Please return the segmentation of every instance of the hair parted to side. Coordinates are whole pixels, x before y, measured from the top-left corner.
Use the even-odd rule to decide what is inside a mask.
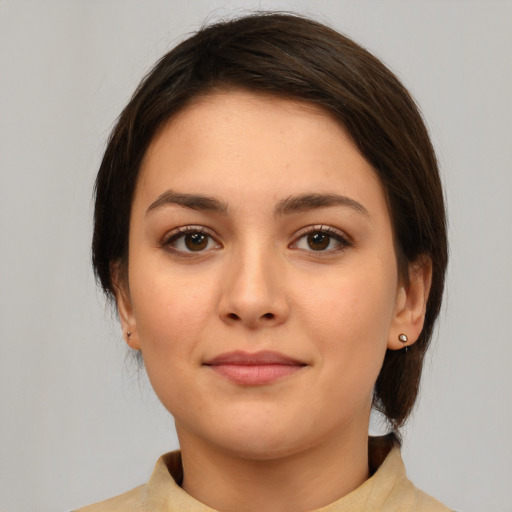
[[[108,298],[115,300],[112,272],[115,267],[126,268],[131,205],[142,159],[158,128],[197,97],[219,90],[237,88],[311,102],[333,115],[345,128],[362,154],[372,166],[385,190],[394,231],[399,275],[407,283],[407,265],[427,256],[432,261],[433,275],[423,331],[416,343],[410,346],[407,352],[388,350],[374,389],[374,407],[383,412],[396,432],[408,417],[417,397],[423,361],[441,305],[448,254],[444,202],[435,154],[425,126],[413,99],[396,77],[380,61],[350,39],[315,21],[295,15],[279,13],[258,13],[204,27],[166,54],[143,80],[120,116],[109,140],[97,178],[93,242],[93,264],[96,275]]]

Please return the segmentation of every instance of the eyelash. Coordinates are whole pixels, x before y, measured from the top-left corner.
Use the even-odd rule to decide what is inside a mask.
[[[289,248],[306,252],[309,252],[318,256],[342,251],[354,244],[342,232],[330,226],[318,225],[314,225],[303,228],[296,233],[293,243],[289,244]],[[198,256],[217,248],[221,248],[221,245],[206,227],[190,225],[177,228],[165,237],[161,243],[161,247],[181,257],[190,257],[194,255]],[[185,240],[186,235],[202,235],[207,237],[206,243],[206,247],[196,251],[176,248],[173,245],[181,239]],[[306,248],[298,247],[299,242],[306,237],[317,234],[328,236],[328,244],[326,248],[316,250],[310,247]],[[329,248],[333,239],[337,242],[337,246],[333,248]],[[208,247],[212,241],[216,244],[216,247]]]
[[[166,235],[161,243],[161,247],[171,252],[176,255],[183,257],[189,257],[195,255],[200,255],[215,248],[210,247],[199,251],[179,249],[173,246],[173,243],[175,243],[181,239],[185,240],[186,235],[204,235],[207,239],[208,246],[212,240],[216,245],[215,249],[220,247],[220,245],[208,229],[203,226],[198,226],[190,225],[177,228],[167,235]]]
[[[330,226],[318,225],[303,227],[296,235],[295,240],[289,245],[292,248],[312,253],[319,256],[328,253],[339,252],[353,246],[353,242],[342,232]],[[307,249],[302,249],[297,246],[299,241],[304,238],[315,234],[326,235],[329,239],[328,244],[330,245],[333,239],[338,243],[337,247],[333,248],[328,248],[319,250],[315,250],[311,248]]]

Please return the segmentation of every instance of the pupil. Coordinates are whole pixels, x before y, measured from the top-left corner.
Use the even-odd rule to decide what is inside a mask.
[[[207,236],[201,233],[192,233],[194,234],[189,234],[185,236],[185,244],[189,250],[194,251],[199,251],[204,249],[207,245]]]
[[[330,240],[330,236],[323,233],[316,232],[318,233],[313,233],[308,236],[308,244],[311,249],[316,250],[323,250],[327,248],[329,244]]]

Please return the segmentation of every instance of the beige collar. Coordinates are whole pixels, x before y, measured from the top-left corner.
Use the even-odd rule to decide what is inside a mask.
[[[357,489],[335,502],[316,511],[323,512],[450,512],[447,508],[437,501],[418,490],[407,478],[398,445],[394,443],[392,437],[370,439],[369,462],[373,475]],[[201,503],[185,492],[180,486],[183,476],[180,451],[175,451],[164,455],[159,459],[148,483],[124,494],[100,503],[87,507],[75,512],[215,512],[214,510]]]
[[[339,500],[318,510],[317,512],[368,512],[372,511],[387,512],[405,512],[409,511],[434,512],[444,512],[449,510],[438,502],[417,490],[407,478],[399,447],[395,445],[389,452],[374,474],[361,486]],[[214,512],[212,509],[199,502],[185,492],[179,485],[183,477],[180,451],[168,453],[159,459],[151,478],[145,489],[145,496],[146,504],[150,507],[142,509],[154,512],[176,512],[180,511],[195,512]],[[373,458],[379,459],[383,452],[378,453],[373,453]]]

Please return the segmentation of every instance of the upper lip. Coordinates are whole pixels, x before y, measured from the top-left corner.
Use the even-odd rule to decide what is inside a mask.
[[[229,352],[226,352],[205,361],[203,364],[211,366],[225,364],[246,366],[269,365],[293,365],[306,366],[305,362],[296,359],[274,351],[261,351],[253,353],[242,351],[233,351]]]

